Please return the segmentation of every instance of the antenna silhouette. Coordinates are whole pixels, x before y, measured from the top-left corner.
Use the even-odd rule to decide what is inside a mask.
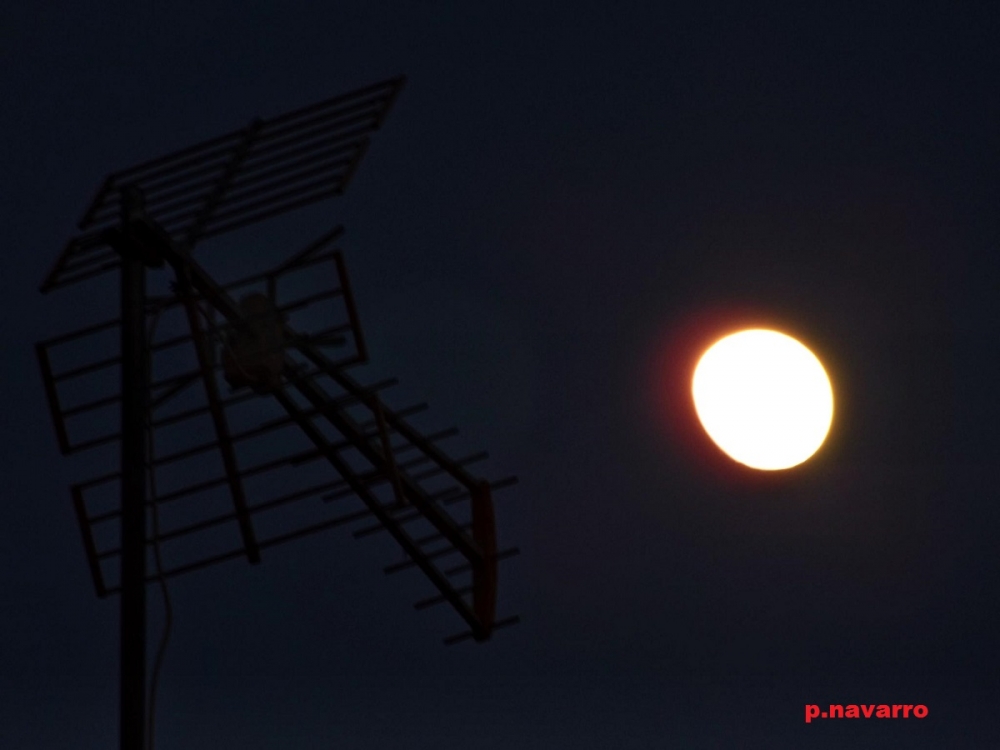
[[[339,225],[263,272],[232,280],[216,280],[193,255],[198,243],[342,193],[405,82],[401,76],[268,120],[254,120],[245,128],[107,176],[78,225],[83,232],[70,240],[40,287],[44,293],[119,271],[119,315],[35,345],[59,446],[64,455],[118,448],[119,467],[71,485],[71,495],[97,596],[121,594],[121,748],[143,750],[146,721],[146,585],[242,556],[255,565],[270,547],[337,526],[360,523],[355,538],[387,532],[405,552],[405,560],[386,566],[386,574],[419,568],[437,591],[414,606],[450,605],[467,627],[444,643],[486,639],[518,617],[496,618],[497,562],[518,552],[497,549],[492,491],[517,482],[513,477],[488,483],[465,469],[486,453],[453,458],[438,444],[457,433],[453,428],[425,434],[406,421],[426,405],[393,410],[380,397],[395,379],[363,385],[346,372],[369,359],[342,254],[335,246],[344,231]],[[147,268],[173,272],[169,294],[147,294]],[[360,501],[351,512],[331,513],[331,501]],[[287,490],[262,498],[261,478]],[[316,328],[317,307],[322,307],[329,324]],[[147,572],[149,551],[154,552],[155,571]],[[156,445],[170,443],[169,452],[157,454]]]

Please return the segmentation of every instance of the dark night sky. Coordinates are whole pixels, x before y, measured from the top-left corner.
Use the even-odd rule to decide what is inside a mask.
[[[267,117],[402,73],[409,81],[346,195],[281,226],[296,247],[338,221],[373,363],[359,377],[398,376],[404,385],[388,401],[429,400],[436,426],[458,425],[471,446],[491,451],[486,475],[521,477],[496,501],[502,545],[519,545],[523,555],[501,566],[501,611],[524,619],[485,645],[441,646],[461,624],[453,612],[416,613],[409,604],[429,591],[419,576],[385,578],[380,568],[400,554],[388,540],[354,540],[342,529],[271,551],[258,568],[235,562],[172,581],[175,627],[160,689],[157,748],[733,748],[996,747],[1000,659],[998,445],[1000,171],[999,14],[992,3],[793,4],[473,3],[269,3],[140,0],[92,9],[72,2],[5,3],[0,11],[0,161],[5,244],[2,381],[7,389],[0,545],[0,748],[116,748],[118,607],[94,597],[67,490],[89,467],[57,452],[32,343],[101,316],[94,296],[36,290],[105,173]],[[837,400],[834,430],[820,454],[800,469],[767,479],[733,470],[705,447],[663,396],[684,368],[686,346],[721,322],[738,324],[748,316],[780,323],[812,345],[829,366]],[[803,722],[804,703],[926,703],[925,720]],[[263,232],[244,234],[221,263],[269,254]],[[151,643],[160,635],[161,603],[150,589]]]

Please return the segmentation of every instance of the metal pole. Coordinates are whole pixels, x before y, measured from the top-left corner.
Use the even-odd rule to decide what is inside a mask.
[[[121,268],[121,333],[122,375],[121,526],[120,743],[121,750],[145,750],[146,653],[145,648],[146,488],[148,369],[148,353],[145,325],[146,270],[143,262],[135,253],[123,252]],[[141,211],[141,196],[127,196],[123,190],[122,200],[123,230],[127,232],[127,221]]]

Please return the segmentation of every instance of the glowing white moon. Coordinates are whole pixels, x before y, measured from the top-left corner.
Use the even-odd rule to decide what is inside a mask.
[[[792,337],[772,330],[752,329],[728,335],[711,346],[696,365],[692,383],[692,392],[697,415],[708,435],[731,458],[754,469],[771,470],[787,469],[805,461],[815,453],[825,440],[832,422],[833,410],[832,388],[824,367],[811,351]]]

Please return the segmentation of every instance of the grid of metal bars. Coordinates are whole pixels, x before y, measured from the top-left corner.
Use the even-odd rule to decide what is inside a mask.
[[[343,231],[338,226],[273,268],[226,284],[217,284],[186,254],[173,259],[183,266],[185,283],[176,285],[174,296],[151,301],[158,314],[196,310],[188,319],[206,322],[181,334],[167,334],[149,342],[155,365],[157,355],[180,350],[191,364],[168,376],[152,371],[153,443],[160,445],[159,432],[192,425],[182,441],[149,457],[154,470],[195,476],[183,465],[206,455],[223,455],[222,468],[175,488],[157,487],[149,500],[162,512],[181,507],[174,523],[160,523],[159,544],[168,567],[161,574],[170,577],[241,557],[256,563],[263,549],[341,525],[364,524],[354,533],[357,538],[388,532],[408,555],[405,561],[386,566],[387,575],[420,568],[438,592],[416,603],[416,609],[449,603],[469,627],[446,642],[483,637],[518,618],[495,618],[496,564],[517,553],[517,549],[496,550],[491,492],[514,484],[514,477],[484,483],[465,468],[488,457],[484,451],[452,459],[439,445],[458,433],[452,428],[422,434],[407,419],[427,408],[424,403],[393,411],[381,399],[380,393],[397,382],[392,379],[363,386],[347,375],[344,368],[367,361],[367,354],[342,256],[334,246]],[[219,315],[219,326],[241,322],[235,294],[261,288],[273,293],[287,276],[305,271],[314,279],[321,273],[334,281],[328,288],[278,300],[277,309],[287,313],[334,301],[337,313],[319,321],[314,331],[286,328],[284,344],[287,359],[281,388],[272,394],[283,412],[242,426],[232,414],[262,398],[253,392],[220,393],[219,341],[208,336],[209,322]],[[92,423],[97,412],[116,409],[121,395],[112,393],[66,407],[59,389],[73,380],[117,369],[119,356],[103,357],[54,372],[49,354],[54,348],[114,331],[118,319],[105,321],[36,345],[61,451],[70,454],[118,444],[119,432],[73,438],[72,422]],[[114,569],[121,552],[115,542],[121,507],[100,500],[120,483],[121,471],[109,471],[70,487],[95,590],[102,597],[120,591]],[[305,466],[326,466],[327,477],[310,474],[310,480],[281,492],[249,493],[243,483],[265,476],[301,475]],[[247,444],[272,446],[269,455],[249,461],[239,451]],[[188,407],[168,409],[182,394],[198,391],[199,381],[206,392]],[[290,427],[308,439],[298,446],[272,437]],[[209,438],[197,425],[211,416],[217,420]],[[328,503],[355,505],[332,515]],[[213,494],[230,499],[228,509],[211,500]],[[214,351],[206,355],[198,351],[199,338]],[[325,351],[335,347],[341,356],[331,360]],[[239,528],[239,536],[219,532]]]
[[[114,318],[39,342],[36,349],[60,451],[67,455],[113,443],[121,438],[117,431],[70,440],[71,427],[82,417],[92,418],[115,408],[121,399],[114,377],[120,364],[120,355],[88,360],[57,372],[52,365],[52,352],[66,345],[91,341],[102,334],[115,333],[120,323],[119,318]],[[276,283],[281,277],[295,271],[307,270],[330,274],[335,283],[329,288],[316,293],[295,297],[279,305],[277,309],[285,313],[301,310],[325,301],[341,301],[340,315],[334,315],[332,324],[310,333],[299,334],[299,339],[327,346],[344,345],[348,351],[334,362],[335,366],[346,367],[367,361],[367,353],[341,251],[329,248],[344,232],[338,226],[271,270],[238,279],[220,286],[227,293],[250,289],[255,285]],[[74,380],[103,372],[112,392],[67,407],[60,396],[60,387]],[[154,405],[160,405],[195,383],[201,376],[201,369],[195,362],[189,371],[153,379],[150,393]],[[151,343],[150,350],[153,355],[194,343],[193,333],[163,337]],[[172,415],[153,421],[156,428],[210,412],[207,404],[176,415]],[[160,313],[167,312],[184,304],[179,296],[153,303]],[[230,406],[252,400],[257,394],[244,392],[225,399],[224,406]],[[295,377],[314,377],[320,373],[314,368]],[[212,363],[211,370],[221,370],[222,364]]]
[[[106,231],[116,226],[121,211],[120,192],[123,186],[137,186],[145,197],[147,214],[175,240],[189,246],[202,239],[216,236],[344,192],[367,148],[369,136],[381,126],[405,81],[400,76],[267,120],[255,119],[247,127],[150,161],[113,173],[105,179],[78,225],[88,232],[71,239],[42,284],[43,292],[97,276],[118,267],[118,257],[106,239]]]

